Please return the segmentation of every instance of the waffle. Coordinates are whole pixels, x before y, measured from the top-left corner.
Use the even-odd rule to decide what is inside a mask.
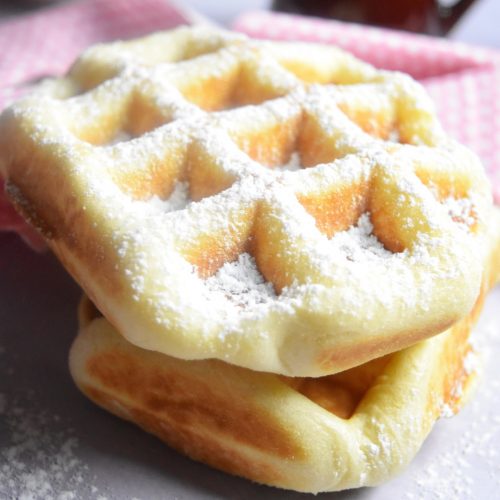
[[[376,69],[335,48],[303,44],[253,41],[239,35],[203,28],[182,28],[136,40],[95,46],[83,54],[65,77],[44,83],[34,95],[12,106],[0,119],[0,172],[6,177],[9,195],[20,211],[44,235],[53,250],[106,317],[128,341],[140,347],[188,360],[215,358],[252,369],[296,376],[320,376],[341,371],[403,348],[446,329],[470,311],[479,293],[482,271],[481,248],[491,207],[490,188],[477,157],[444,134],[425,91],[408,76]]]
[[[186,361],[136,347],[125,341],[85,298],[80,305],[80,332],[71,349],[70,368],[75,381],[84,394],[96,403],[120,417],[133,422],[189,456],[223,470],[261,483],[306,492],[331,491],[380,484],[402,470],[415,455],[438,417],[453,414],[463,405],[475,380],[474,355],[468,340],[469,332],[481,309],[486,292],[498,277],[500,270],[500,233],[486,266],[481,293],[472,312],[445,332],[405,349],[343,372],[319,378],[293,378],[236,367],[218,360]],[[498,233],[499,217],[494,228]]]

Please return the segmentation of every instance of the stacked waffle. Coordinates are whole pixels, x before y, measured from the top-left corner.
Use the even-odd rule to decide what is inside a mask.
[[[70,369],[79,388],[96,403],[137,424],[193,458],[256,481],[300,491],[329,491],[381,483],[410,462],[443,409],[457,411],[471,382],[469,332],[500,266],[500,219],[492,207],[489,184],[475,155],[446,136],[423,89],[406,75],[376,69],[335,48],[306,44],[251,41],[240,35],[200,28],[182,28],[136,40],[96,46],[84,52],[65,78],[44,82],[37,92],[6,110],[0,120],[0,167],[13,203],[38,230],[87,294],[80,307],[80,331],[70,354]]]

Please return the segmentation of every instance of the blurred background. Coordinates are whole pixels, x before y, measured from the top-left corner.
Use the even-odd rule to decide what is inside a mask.
[[[194,11],[220,24],[227,26],[240,14],[250,10],[274,10],[315,16],[379,26],[439,36],[445,36],[450,39],[500,48],[500,32],[498,28],[500,17],[500,0],[241,0],[237,1],[227,0],[177,0],[169,2]],[[41,8],[49,4],[58,3],[67,3],[72,0],[23,0],[13,1],[1,0],[0,5],[0,20],[20,13]]]

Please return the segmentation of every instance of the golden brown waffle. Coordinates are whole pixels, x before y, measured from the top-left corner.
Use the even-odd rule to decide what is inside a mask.
[[[291,375],[314,376],[337,372],[402,348],[444,330],[469,311],[478,295],[482,270],[479,254],[491,205],[489,187],[476,156],[444,135],[428,98],[419,85],[403,74],[379,71],[334,48],[301,44],[258,42],[225,32],[196,28],[183,28],[138,40],[98,46],[87,51],[64,78],[44,84],[36,95],[16,104],[2,115],[0,126],[0,170],[7,176],[9,194],[26,217],[42,231],[52,248],[106,317],[133,344],[185,359],[218,358],[249,368]]]
[[[406,466],[416,453],[439,415],[454,413],[461,407],[474,379],[474,354],[468,342],[469,333],[482,307],[485,295],[500,273],[500,217],[492,223],[482,291],[472,312],[444,333],[401,351],[337,374],[318,378],[292,378],[240,368],[217,360],[185,361],[136,347],[124,340],[85,298],[79,307],[80,332],[71,349],[70,366],[73,377],[82,392],[96,403],[120,417],[133,422],[189,456],[231,473],[267,484],[307,492],[331,491],[381,483],[387,480]]]

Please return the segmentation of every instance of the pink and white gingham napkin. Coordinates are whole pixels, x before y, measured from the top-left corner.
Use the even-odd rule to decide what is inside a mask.
[[[0,44],[2,55],[0,59],[0,109],[26,91],[26,87],[37,79],[64,73],[75,59],[85,48],[94,43],[121,38],[133,38],[156,30],[167,29],[182,24],[189,24],[189,20],[183,12],[165,0],[80,0],[71,3],[44,9],[33,14],[21,16],[0,24]]]
[[[272,39],[301,40],[335,44],[349,51],[358,57],[381,68],[406,72],[421,82],[434,99],[438,113],[445,129],[458,140],[467,145],[480,156],[493,183],[495,200],[500,205],[500,51],[474,47],[425,36],[346,23],[267,12],[251,12],[239,17],[232,27],[253,37]]]

